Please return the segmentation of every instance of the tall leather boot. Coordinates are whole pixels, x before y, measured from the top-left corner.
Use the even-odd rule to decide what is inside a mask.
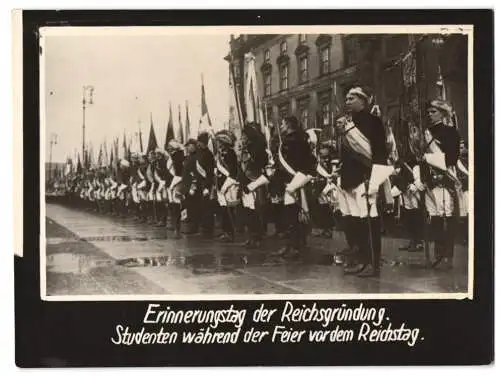
[[[358,277],[378,277],[380,274],[381,243],[382,231],[382,222],[380,217],[373,217],[369,219],[366,217],[367,231],[371,233],[367,239],[368,242],[367,247],[367,258],[369,262],[366,268],[362,272],[358,274]],[[368,224],[368,220],[370,221]],[[370,229],[371,231],[367,230]]]
[[[445,242],[444,251],[444,257],[442,263],[442,269],[451,269],[453,266],[454,247],[457,224],[456,218],[452,217],[447,217],[446,222],[444,238]]]
[[[433,216],[431,219],[431,228],[432,238],[434,242],[434,261],[431,267],[437,267],[445,256],[446,251],[445,248],[446,247],[445,240],[444,218],[441,216]]]
[[[354,242],[352,251],[348,256],[349,261],[344,268],[344,274],[348,275],[351,274],[358,274],[364,269],[369,262],[369,255],[366,253],[370,252],[368,240],[368,227],[366,218],[352,217],[351,228],[353,237],[356,236],[351,240]]]

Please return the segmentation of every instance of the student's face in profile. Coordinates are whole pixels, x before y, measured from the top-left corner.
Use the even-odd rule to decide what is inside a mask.
[[[359,112],[363,110],[366,106],[365,102],[360,96],[352,94],[348,94],[346,97],[346,101],[345,102],[347,110],[351,112]]]
[[[437,109],[433,107],[430,107],[427,111],[428,117],[431,124],[439,123],[443,119],[443,115],[442,112]]]

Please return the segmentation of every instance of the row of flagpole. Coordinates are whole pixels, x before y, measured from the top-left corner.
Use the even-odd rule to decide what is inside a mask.
[[[229,65],[229,92],[231,102],[230,107],[230,127],[237,131],[241,131],[244,123],[252,123],[260,124],[261,129],[265,136],[269,149],[271,140],[271,126],[268,118],[267,107],[261,99],[259,94],[260,90],[255,67],[255,56],[251,53],[246,53],[244,61],[244,93],[243,98],[240,97],[236,82],[232,58]],[[119,142],[118,138],[114,139],[109,152],[106,141],[101,143],[97,157],[93,156],[95,152],[91,143],[87,146],[83,156],[76,156],[77,160],[73,162],[77,167],[80,163],[83,168],[106,166],[122,158],[126,158],[133,152],[148,152],[159,147],[153,121],[153,114],[150,112],[150,125],[148,143],[145,151],[143,147],[141,128],[135,134],[139,140],[134,144],[134,137],[129,136],[127,144],[127,136],[124,131],[123,137],[122,148],[116,148]],[[189,139],[204,131],[213,134],[213,127],[207,105],[203,74],[201,80],[201,115],[196,133],[191,127],[189,116],[189,107],[187,101],[184,126],[182,125],[181,106],[179,105],[178,131],[174,132],[174,123],[171,103],[169,103],[169,116],[163,148],[165,149],[169,141],[173,139],[181,143],[185,143]],[[341,105],[338,99],[337,84],[335,80],[331,86],[332,93],[330,115],[333,121],[333,112],[337,115],[341,112]],[[446,90],[439,66],[438,69],[438,86],[441,90],[441,97],[446,101]],[[231,114],[232,109],[236,112],[237,117],[232,119]],[[214,145],[209,145],[212,150]]]
[[[158,148],[166,149],[169,142],[173,140],[183,144],[189,139],[195,137],[201,132],[212,132],[212,122],[209,114],[204,84],[202,75],[201,92],[201,117],[198,125],[198,129],[192,129],[189,113],[189,104],[186,100],[184,124],[182,118],[181,105],[178,105],[178,122],[177,133],[174,129],[174,119],[172,111],[172,105],[169,101],[169,119],[166,128],[164,145],[159,145],[156,134],[154,121],[152,112],[150,116],[149,134],[146,147],[144,147],[140,125],[137,132],[127,133],[124,129],[123,136],[117,136],[109,143],[105,139],[96,150],[92,142],[87,143],[83,151],[83,155],[74,150],[73,156],[68,156],[65,166],[62,171],[61,175],[67,175],[72,172],[81,172],[90,168],[109,167],[117,168],[119,159],[129,159],[132,153],[147,153]]]

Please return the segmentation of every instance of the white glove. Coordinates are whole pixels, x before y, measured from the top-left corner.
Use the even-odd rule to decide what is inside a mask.
[[[205,188],[202,193],[203,193],[203,196],[206,197],[209,195],[209,190],[206,188]]]

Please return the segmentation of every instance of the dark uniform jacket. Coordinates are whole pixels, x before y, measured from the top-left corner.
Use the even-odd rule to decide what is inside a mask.
[[[235,180],[238,178],[238,163],[236,154],[233,148],[224,148],[219,153],[219,162],[229,173],[229,177]],[[217,188],[220,190],[226,179],[226,176],[217,169]]]
[[[187,155],[184,161],[182,173],[182,181],[183,195],[187,195],[193,183],[197,184],[196,179],[197,174],[196,169],[197,153]],[[198,185],[197,188],[198,190]]]
[[[138,172],[138,164],[134,162],[133,164],[131,161],[130,168],[129,174],[130,173],[129,177],[129,181],[127,182],[124,181],[124,184],[133,184],[138,182],[139,181]]]
[[[459,156],[460,139],[457,128],[445,125],[443,123],[439,123],[429,128],[432,137],[438,141],[440,150],[445,154],[445,159],[446,167],[455,166],[458,160]],[[431,188],[440,182],[451,188],[453,186],[453,182],[446,178],[443,179],[443,172],[430,167],[427,163],[422,163],[421,168],[421,173],[422,181],[428,184]]]
[[[142,181],[141,177],[140,177],[139,172],[139,170],[146,183],[144,190],[148,191],[151,187],[151,184],[148,178],[148,169],[149,165],[147,164],[143,164],[139,165],[137,176],[138,182],[141,183]]]
[[[132,167],[120,167],[117,169],[116,180],[118,184],[122,184],[129,185],[130,183],[130,179]]]
[[[361,133],[367,138],[371,146],[372,156],[372,163],[376,164],[387,165],[388,153],[385,140],[385,130],[380,118],[371,114],[367,111],[361,111],[352,115],[352,120]],[[371,172],[371,166],[366,166],[353,151],[343,144],[341,156],[342,160],[342,167],[340,172],[341,182],[342,189],[354,189],[366,180],[370,178]]]
[[[200,166],[205,170],[206,176],[204,177],[198,173],[199,185],[202,191],[206,189],[210,190],[212,188],[214,180],[214,176],[215,162],[214,157],[211,151],[207,148],[203,149],[199,149],[197,152],[197,160]]]
[[[313,155],[307,139],[307,134],[302,131],[294,131],[294,132],[284,135],[282,141],[282,155],[284,159],[296,173],[300,172],[306,175],[311,175],[315,174],[316,164],[316,160]],[[288,173],[284,166],[280,167],[286,174],[286,183],[289,183],[294,177]]]
[[[184,165],[185,158],[184,153],[182,150],[176,150],[171,156],[173,165],[173,169],[176,176],[181,176],[183,175]]]
[[[268,191],[271,198],[282,198],[285,192],[287,177],[288,179],[288,173],[286,173],[281,169],[277,169],[274,175],[270,178],[270,182],[268,186]],[[274,158],[277,160],[277,157]]]
[[[241,185],[244,186],[255,180],[264,173],[264,169],[269,161],[266,149],[267,148],[265,137],[261,132],[251,127],[244,128],[247,140],[242,146],[242,161],[238,179]]]
[[[162,158],[158,160],[157,159],[155,166],[155,171],[159,178],[165,181],[165,185],[168,187],[173,177],[167,168],[167,160],[166,160]]]

